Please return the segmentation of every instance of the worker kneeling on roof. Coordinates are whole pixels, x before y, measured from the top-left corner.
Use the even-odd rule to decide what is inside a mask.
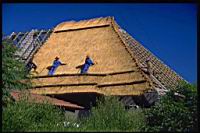
[[[53,75],[55,71],[58,67],[58,66],[62,65],[66,65],[67,64],[63,63],[60,62],[58,57],[56,57],[54,61],[52,66],[50,67],[48,75]]]
[[[82,67],[81,70],[81,74],[87,73],[88,70],[90,66],[94,65],[94,64],[90,57],[88,56],[90,55],[87,55],[85,61],[85,62]],[[95,64],[97,64],[96,62]]]
[[[26,68],[29,73],[33,68],[35,72],[37,68],[37,66],[33,61],[32,59],[27,63]]]

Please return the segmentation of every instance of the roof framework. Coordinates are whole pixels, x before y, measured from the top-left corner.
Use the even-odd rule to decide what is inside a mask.
[[[19,59],[27,64],[32,58],[35,53],[43,44],[48,38],[52,32],[52,30],[51,29],[47,30],[34,30],[34,29],[29,32],[21,33],[23,32],[16,33],[14,32],[9,36],[4,37],[3,39],[11,39],[15,45],[18,49],[15,54],[16,58]]]

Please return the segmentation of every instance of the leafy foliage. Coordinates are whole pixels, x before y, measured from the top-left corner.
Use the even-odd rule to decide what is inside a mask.
[[[159,103],[146,111],[147,121],[147,125],[146,130],[149,131],[185,131],[183,132],[190,131],[197,131],[197,88],[193,85],[188,84],[184,82],[177,86],[175,90],[172,90],[162,97]],[[175,92],[183,95],[186,96],[182,98],[174,95]]]
[[[63,125],[59,124],[59,125],[56,124],[61,123],[64,119],[63,114],[60,109],[59,109],[54,106],[47,103],[43,104],[31,103],[26,102],[26,100],[25,99],[18,102],[11,103],[11,102],[8,104],[6,108],[3,108],[2,118],[2,130],[6,132],[16,131],[20,132],[29,131],[63,131],[64,129]]]
[[[122,104],[115,98],[109,97],[104,100],[100,100],[98,106],[92,109],[92,116],[78,120],[73,120],[68,117],[64,117],[64,113],[59,109],[47,103],[43,104],[29,103],[24,99],[18,102],[13,103],[9,103],[6,108],[3,109],[3,131],[22,131],[20,132],[27,131],[67,131],[140,131],[142,126],[144,126],[144,115],[141,110],[133,111],[129,111],[125,110]],[[63,122],[77,123],[81,124],[79,128],[76,127],[72,124],[68,126],[63,126]],[[111,107],[110,105],[111,102]]]
[[[141,110],[128,110],[130,111],[125,110],[125,109],[122,103],[118,101],[119,100],[115,97],[105,97],[105,98],[103,101],[102,99],[98,101],[98,106],[93,108],[92,107],[91,115],[88,119],[84,120],[83,119],[84,126],[82,127],[82,131],[140,131],[142,125],[143,126],[145,124],[144,121],[144,116]]]
[[[24,89],[31,85],[30,84],[29,82],[23,83],[19,82],[20,80],[25,79],[27,74],[25,70],[25,65],[21,62],[20,61],[15,59],[14,56],[14,54],[17,48],[13,45],[11,41],[7,40],[2,42],[3,47],[2,50],[2,78],[3,84],[2,88],[3,92],[3,100],[5,103],[7,99],[8,101],[8,98],[10,90],[15,89]]]

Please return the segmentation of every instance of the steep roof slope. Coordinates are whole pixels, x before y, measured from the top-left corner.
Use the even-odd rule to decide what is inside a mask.
[[[62,23],[55,27],[54,32],[47,41],[34,56],[33,61],[38,65],[38,69],[39,75],[46,75],[48,70],[47,71],[46,67],[51,65],[55,57],[58,56],[62,62],[66,62],[68,64],[65,66],[61,66],[57,69],[56,74],[71,73],[77,73],[78,71],[75,67],[84,63],[85,57],[88,53],[92,59],[98,63],[90,68],[89,72],[97,72],[101,73],[108,72],[114,72],[127,70],[131,69],[137,65],[132,59],[131,55],[127,51],[123,43],[114,30],[111,22],[113,18],[109,17],[108,18],[104,18],[91,21],[91,20],[81,22],[73,23],[75,24],[69,23]]]
[[[86,56],[88,53],[94,61],[98,63],[89,69],[89,74],[96,73],[97,75],[93,77],[90,81],[92,86],[92,90],[98,93],[118,95],[137,95],[143,93],[143,92],[153,88],[151,79],[141,70],[137,61],[131,54],[122,40],[119,35],[119,29],[116,27],[115,22],[113,17],[107,17],[105,18],[100,18],[75,22],[71,21],[62,23],[55,27],[54,31],[46,42],[38,51],[34,56],[33,60],[38,66],[38,72],[37,76],[40,76],[33,82],[37,85],[34,87],[39,89],[32,90],[32,92],[41,94],[64,93],[81,92],[84,90],[79,88],[83,83],[88,80],[88,76],[81,75],[77,75],[74,78],[70,77],[71,81],[69,80],[65,80],[65,83],[59,84],[59,76],[64,74],[70,76],[70,74],[76,74],[80,72],[76,68],[77,66],[83,64]],[[50,77],[46,76],[47,79],[41,78],[39,77],[47,75],[48,71],[46,67],[51,65],[53,61],[56,56],[60,57],[60,61],[67,63],[67,65],[58,67],[56,71],[55,76]],[[96,78],[100,76],[98,74],[102,74],[107,75],[102,78]],[[68,86],[73,86],[72,92],[67,90],[70,90]],[[110,75],[107,73],[115,73],[114,75]],[[85,87],[84,91],[87,91],[87,87]],[[134,73],[128,72],[130,71],[134,71]],[[122,77],[121,73],[124,73]],[[117,89],[110,89],[115,88]]]

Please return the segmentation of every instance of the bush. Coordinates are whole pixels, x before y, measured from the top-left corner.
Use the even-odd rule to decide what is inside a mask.
[[[98,103],[97,107],[93,107],[91,112],[91,116],[88,118],[84,120],[82,120],[83,125],[81,130],[84,131],[140,131],[141,128],[144,124],[144,116],[141,110],[132,110],[126,111],[122,103],[118,101],[119,100],[115,97],[105,97],[105,98],[103,101],[102,99],[98,101]]]
[[[62,123],[64,120],[64,116],[60,109],[56,108],[56,107],[47,103],[42,104],[34,103],[29,103],[24,99],[17,102],[10,102],[5,109],[4,107],[3,109],[2,118],[2,130],[5,132],[13,132],[20,131],[18,132],[31,131],[63,131],[64,129]]]
[[[27,73],[26,69],[24,64],[18,60],[15,59],[14,54],[15,53],[17,49],[11,40],[6,40],[2,42],[2,74],[3,84],[2,88],[3,92],[2,98],[3,102],[2,123],[3,123],[2,130],[7,132],[14,131],[60,131],[64,130],[63,125],[57,126],[56,124],[64,119],[64,118],[60,110],[54,107],[54,106],[47,103],[41,104],[34,103],[30,103],[26,102],[26,98],[22,99],[22,101],[17,102],[13,102],[11,99],[10,95],[10,91],[18,89],[22,90],[31,87],[31,83],[29,82],[23,83],[18,81],[26,79]]]
[[[176,88],[177,89],[172,90],[162,97],[159,103],[158,103],[153,107],[149,109],[148,108],[146,112],[147,124],[148,125],[146,128],[147,131],[185,131],[183,132],[190,131],[197,131],[197,90],[196,86],[188,84],[184,82],[180,83]],[[176,92],[185,96],[185,98],[178,98],[173,94]]]
[[[27,72],[26,74],[25,64],[19,61],[14,58],[14,54],[17,48],[15,46],[10,40],[7,40],[2,42],[3,47],[2,50],[2,79],[3,83],[2,87],[3,93],[2,98],[4,103],[6,103],[8,99],[10,90],[17,89],[24,89],[29,87],[30,86],[30,82],[23,83],[19,82],[17,81],[19,81],[26,78]]]

